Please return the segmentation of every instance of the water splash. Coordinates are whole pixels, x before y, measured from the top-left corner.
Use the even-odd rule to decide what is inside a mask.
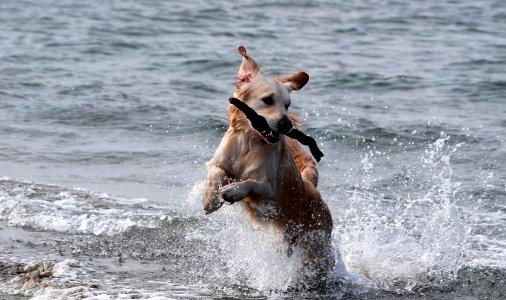
[[[225,205],[216,212],[207,216],[208,226],[196,228],[186,237],[190,239],[197,239],[207,244],[201,254],[205,256],[208,264],[215,264],[211,269],[215,270],[215,274],[209,274],[217,280],[214,288],[230,296],[241,296],[236,292],[240,291],[252,296],[257,295],[280,295],[295,289],[305,289],[304,284],[301,280],[304,275],[302,271],[302,257],[296,248],[291,256],[287,256],[287,246],[283,240],[282,235],[273,228],[263,226],[257,227],[249,223],[241,205]],[[201,203],[202,183],[197,183],[189,194],[189,203]],[[188,204],[193,209],[194,205]]]
[[[470,228],[455,196],[460,184],[452,179],[451,156],[461,145],[451,147],[448,143],[450,137],[442,132],[440,138],[428,146],[420,160],[404,175],[413,177],[408,182],[413,185],[407,192],[403,189],[394,192],[395,196],[386,197],[372,188],[368,181],[373,180],[370,170],[375,167],[370,155],[366,155],[362,160],[366,181],[362,189],[356,188],[351,194],[350,205],[336,229],[339,248],[343,255],[343,259],[348,271],[364,275],[371,279],[382,289],[397,292],[413,291],[422,288],[426,285],[435,286],[443,286],[452,282],[462,264],[461,260],[467,235]]]

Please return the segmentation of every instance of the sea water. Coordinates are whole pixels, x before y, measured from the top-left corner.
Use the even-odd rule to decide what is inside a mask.
[[[1,1],[0,5],[0,299],[71,299],[83,297],[97,299],[226,299],[375,298],[500,299],[505,297],[506,263],[506,7],[502,0],[458,1],[185,1]],[[292,95],[292,112],[301,118],[303,130],[315,138],[325,155],[319,165],[320,178],[319,189],[334,215],[333,246],[338,263],[325,291],[307,291],[294,288],[298,267],[297,254],[287,258],[277,235],[249,226],[238,205],[227,205],[211,215],[204,216],[200,196],[205,173],[204,163],[210,159],[228,125],[226,112],[241,59],[235,48],[243,43],[269,76],[288,75],[303,69],[312,75],[307,87]]]

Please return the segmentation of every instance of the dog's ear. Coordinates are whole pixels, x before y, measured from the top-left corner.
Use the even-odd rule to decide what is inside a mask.
[[[252,81],[256,74],[260,72],[260,68],[258,64],[254,60],[253,58],[248,55],[245,47],[241,45],[237,50],[243,57],[242,63],[239,70],[237,78],[237,88],[240,88],[244,83],[248,83]]]
[[[294,74],[290,76],[284,77],[278,77],[275,79],[282,83],[287,85],[291,90],[299,90],[303,88],[309,80],[309,74],[305,72],[301,71]]]

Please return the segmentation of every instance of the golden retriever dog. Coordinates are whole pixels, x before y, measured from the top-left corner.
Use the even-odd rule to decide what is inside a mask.
[[[274,134],[275,142],[269,141],[261,134],[253,128],[243,112],[230,104],[228,108],[228,117],[230,125],[213,157],[207,164],[208,173],[203,192],[203,206],[206,214],[212,213],[221,207],[224,202],[237,203],[242,206],[251,223],[272,228],[283,236],[287,249],[287,255],[291,255],[294,249],[301,254],[304,269],[321,279],[334,267],[333,251],[331,245],[332,219],[329,209],[317,190],[318,176],[316,165],[311,156],[305,153],[298,142],[282,134],[291,130],[297,123],[294,117],[289,117],[287,113],[291,103],[290,92],[299,90],[305,86],[310,76],[304,72],[299,72],[287,77],[270,78],[263,76],[260,67],[247,52],[245,47],[241,46],[237,50],[242,56],[242,63],[239,69],[234,97],[246,103],[261,116],[265,118]]]

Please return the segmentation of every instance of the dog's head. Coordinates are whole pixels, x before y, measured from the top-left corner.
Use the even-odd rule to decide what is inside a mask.
[[[245,46],[239,46],[238,49],[243,58],[238,74],[237,81],[237,87],[234,96],[246,103],[260,115],[266,119],[269,126],[275,134],[279,137],[279,133],[287,133],[292,129],[293,125],[288,115],[288,110],[291,103],[290,96],[290,91],[299,90],[309,81],[309,75],[304,72],[299,72],[287,77],[268,78],[262,75],[260,67],[251,56],[248,55]]]

